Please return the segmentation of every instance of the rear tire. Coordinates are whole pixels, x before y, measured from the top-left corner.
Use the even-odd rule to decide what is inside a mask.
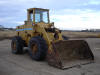
[[[22,37],[16,36],[12,38],[11,46],[12,50],[12,53],[15,54],[22,54],[23,53],[23,49],[24,45],[23,44],[23,40],[20,38]]]
[[[47,52],[48,48],[46,43],[44,39],[39,36],[38,36],[31,38],[31,40],[29,42],[29,47],[28,45],[29,49],[29,53],[31,58],[38,61],[43,60],[45,59]]]

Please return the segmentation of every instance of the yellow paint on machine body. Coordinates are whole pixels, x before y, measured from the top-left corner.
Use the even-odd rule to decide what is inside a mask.
[[[47,56],[47,60],[50,65],[57,67],[62,69],[66,67],[63,65],[63,61],[64,59],[64,64],[67,63],[69,62],[67,61],[74,62],[73,59],[76,60],[78,60],[82,58],[83,57],[88,60],[89,59],[93,59],[93,56],[91,51],[89,47],[88,46],[87,42],[86,42],[82,40],[64,40],[60,30],[54,27],[54,23],[50,23],[49,16],[49,10],[47,9],[35,8],[31,8],[27,10],[27,21],[24,22],[24,25],[17,26],[16,31],[16,36],[20,36],[25,43],[27,47],[28,47],[28,46],[30,39],[36,36],[40,36],[41,37],[45,40],[48,47]],[[72,64],[71,66],[73,66]],[[68,65],[67,67],[69,67]]]

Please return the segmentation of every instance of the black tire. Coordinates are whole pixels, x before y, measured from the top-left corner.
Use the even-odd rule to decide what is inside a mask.
[[[22,37],[16,36],[12,38],[11,46],[12,50],[12,53],[15,54],[22,54],[23,53],[23,49],[24,45],[23,44],[23,40],[20,38]]]
[[[38,36],[31,38],[31,40],[29,42],[29,47],[28,45],[29,49],[29,53],[31,58],[37,61],[44,60],[46,56],[48,48],[46,43],[44,39],[39,36]],[[35,49],[33,49],[35,45],[37,46],[36,51],[33,50]]]
[[[68,37],[67,37],[63,35],[62,34],[62,38],[65,40],[68,40]]]

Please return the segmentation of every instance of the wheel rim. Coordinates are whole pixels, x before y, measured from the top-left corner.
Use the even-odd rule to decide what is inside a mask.
[[[15,51],[16,51],[16,43],[14,41],[12,44],[12,50]]]
[[[32,49],[32,53],[33,55],[37,52],[38,48],[37,44],[32,44],[31,51]]]

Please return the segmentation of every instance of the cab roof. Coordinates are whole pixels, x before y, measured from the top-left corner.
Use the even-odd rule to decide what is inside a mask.
[[[42,10],[49,11],[49,9],[37,8],[29,8],[28,11],[31,11],[37,9]]]

